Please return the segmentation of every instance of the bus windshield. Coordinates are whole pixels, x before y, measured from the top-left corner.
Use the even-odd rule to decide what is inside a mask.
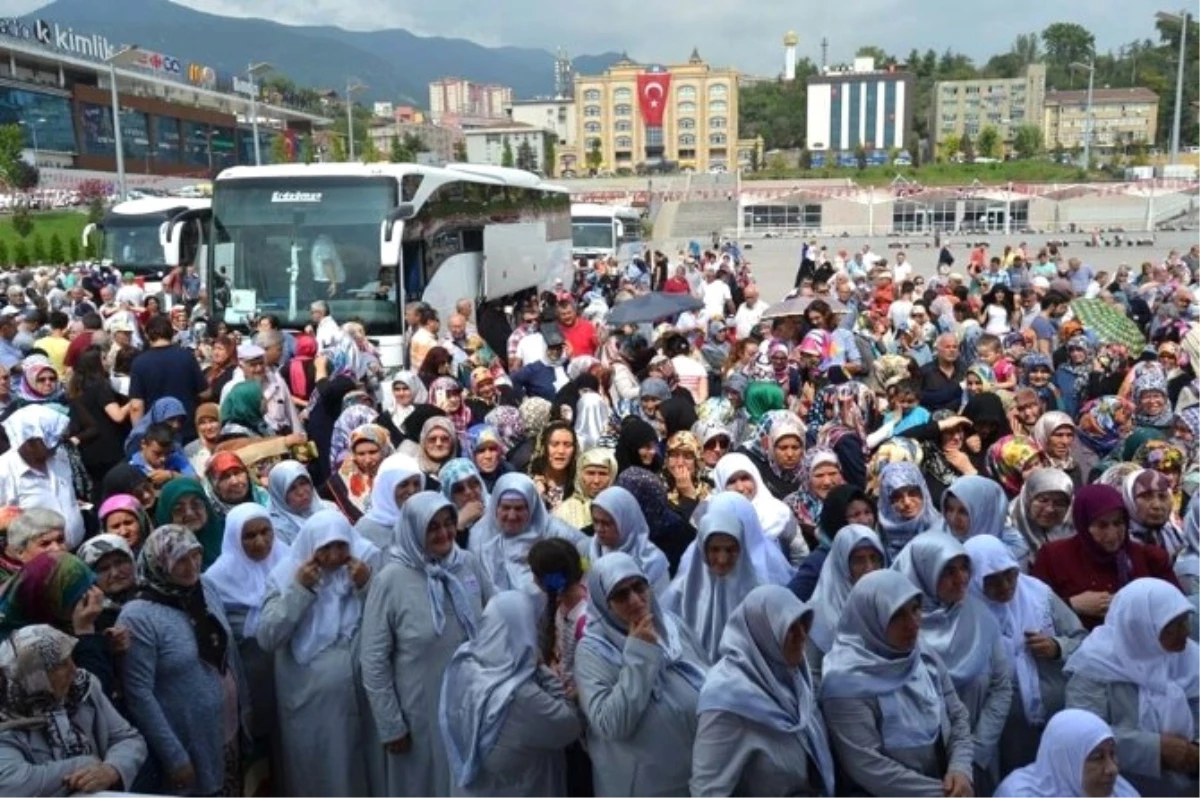
[[[129,271],[136,274],[165,269],[165,257],[159,238],[159,229],[166,217],[160,216],[131,216],[126,220],[110,218],[105,221],[103,233],[103,258],[123,271]]]
[[[382,218],[397,204],[397,182],[393,177],[258,178],[218,181],[213,195],[213,245],[209,249],[208,282],[216,316],[231,324],[243,324],[254,316],[269,313],[277,315],[285,326],[302,327],[310,321],[310,304],[318,299],[328,301],[333,317],[340,322],[359,320],[372,335],[395,334],[402,328],[391,270],[381,271],[379,234]]]
[[[614,226],[611,220],[581,221],[572,221],[572,244],[575,249],[596,249],[611,250],[614,245]]]

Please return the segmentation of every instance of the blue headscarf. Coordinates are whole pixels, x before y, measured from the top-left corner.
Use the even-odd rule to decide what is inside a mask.
[[[126,439],[124,448],[126,456],[131,457],[139,451],[141,442],[151,425],[157,423],[164,423],[175,418],[187,418],[187,410],[181,401],[173,397],[167,396],[155,401],[148,412],[136,424]]]
[[[440,636],[445,628],[445,597],[448,593],[453,612],[469,637],[475,634],[477,616],[465,586],[456,573],[467,566],[467,556],[457,545],[452,546],[448,554],[440,560],[434,561],[427,553],[425,543],[427,526],[438,512],[446,508],[453,510],[453,505],[442,496],[431,491],[423,491],[409,498],[401,509],[400,522],[394,533],[393,544],[388,550],[390,559],[426,576],[433,630]]]

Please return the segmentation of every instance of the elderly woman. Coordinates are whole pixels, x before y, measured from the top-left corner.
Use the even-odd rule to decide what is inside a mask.
[[[472,528],[469,538],[469,549],[478,556],[489,582],[498,590],[522,589],[532,583],[527,558],[529,549],[538,540],[549,537],[563,537],[578,545],[586,540],[582,534],[549,515],[532,479],[521,473],[510,473],[500,479],[490,496],[485,516]]]
[[[349,442],[349,452],[322,488],[321,495],[343,512],[352,523],[356,523],[368,508],[372,485],[383,459],[390,455],[393,450],[389,434],[386,429],[376,424],[364,424],[351,431]]]
[[[489,492],[493,489],[497,480],[512,469],[506,458],[509,446],[496,428],[489,423],[476,425],[470,428],[466,436],[468,455],[476,466]],[[487,415],[491,417],[498,413],[502,415],[508,413],[516,423],[520,423],[519,414],[515,408],[500,406]]]
[[[884,567],[885,557],[882,541],[872,529],[858,524],[849,524],[838,531],[823,565],[810,603],[814,612],[805,652],[806,661],[815,682],[819,685],[823,660],[832,647],[840,619],[853,586],[865,575]]]
[[[481,476],[472,461],[466,458],[454,458],[444,465],[437,476],[441,486],[441,494],[451,502],[457,514],[457,541],[459,546],[465,549],[468,545],[470,528],[481,518],[486,508],[489,496]]]
[[[417,442],[407,441],[402,445],[400,451],[415,457],[425,478],[427,490],[439,490],[440,486],[437,481],[437,475],[443,465],[451,459],[458,456],[459,446],[458,432],[453,421],[440,413],[428,418],[422,424]]]
[[[913,463],[900,461],[886,464],[880,473],[880,494],[878,512],[879,531],[890,561],[895,559],[908,542],[921,533],[936,529],[941,525],[941,519],[933,504],[926,482],[919,468]]]
[[[1160,472],[1148,469],[1137,469],[1126,475],[1121,486],[1123,502],[1130,521],[1129,533],[1134,539],[1143,543],[1160,547],[1172,558],[1184,547],[1182,530],[1173,517],[1173,498],[1170,478]]]
[[[1092,631],[1067,662],[1066,705],[1091,711],[1111,725],[1115,735],[1117,756],[1127,777],[1142,795],[1195,795],[1198,791],[1197,707],[1200,658],[1196,643],[1189,639],[1189,625],[1193,622],[1191,605],[1177,588],[1158,579],[1146,578],[1131,581],[1114,596],[1104,623]]]
[[[802,488],[801,482],[806,428],[800,418],[790,411],[776,410],[765,413],[759,421],[751,439],[742,450],[754,464],[771,495],[780,499]]]
[[[218,452],[208,461],[208,465],[204,472],[206,479],[206,487],[211,504],[221,515],[227,515],[235,507],[244,503],[253,503],[265,507],[269,505],[269,494],[252,477],[246,464],[239,455],[232,452]]]
[[[172,524],[182,525],[191,531],[203,547],[203,568],[210,566],[220,554],[223,522],[211,505],[201,482],[193,478],[179,477],[165,484],[155,510],[156,521],[159,525]]]
[[[1047,720],[1063,708],[1066,682],[1062,672],[1063,666],[1087,633],[1069,607],[1039,580],[1021,573],[1018,563],[1006,546],[994,537],[983,535],[970,538],[964,546],[971,560],[971,593],[987,607],[999,628],[1005,653],[1013,676],[1014,696],[1000,742],[1000,766],[1003,774],[1034,761],[1042,729]]]
[[[594,788],[597,795],[687,795],[692,759],[679,753],[692,750],[697,726],[696,706],[709,663],[692,632],[678,617],[660,608],[646,577],[631,557],[618,551],[595,562],[588,575],[588,624],[576,650],[575,675],[582,710],[588,724],[588,747],[594,766]]]
[[[837,485],[826,494],[816,521],[815,533],[818,545],[796,570],[795,576],[789,584],[789,588],[804,602],[810,601],[823,569],[824,562],[840,530],[851,524],[861,525],[873,531],[877,521],[874,503],[862,488],[852,485]]]
[[[114,626],[121,608],[134,597],[136,589],[135,569],[136,555],[126,540],[120,536],[111,534],[101,534],[87,540],[77,551],[78,556],[96,575],[96,585],[104,595],[102,609],[95,622],[97,631],[102,633]],[[128,643],[127,637],[123,635],[122,643]]]
[[[378,549],[358,536],[339,512],[323,509],[305,520],[287,555],[268,575],[256,636],[261,649],[274,653],[275,687],[282,761],[285,765],[280,793],[291,795],[364,795],[368,793],[365,707],[360,697],[356,650],[366,588],[379,559]]]
[[[794,565],[801,561],[808,553],[807,544],[799,531],[795,516],[785,504],[770,493],[759,471],[747,455],[739,453],[730,453],[721,458],[713,472],[713,478],[717,494],[728,491],[740,493],[752,503],[765,534],[779,545],[790,563]]]
[[[940,657],[968,714],[975,745],[975,773],[973,782],[981,793],[998,782],[999,742],[1012,701],[1011,667],[1005,654],[999,628],[980,600],[969,594],[971,563],[965,549],[951,536],[935,532],[923,534],[913,539],[897,557],[893,568],[908,577],[922,592],[921,643]]]
[[[834,795],[834,765],[823,718],[817,706],[816,690],[805,658],[805,644],[813,612],[784,587],[769,585],[755,588],[733,612],[722,637],[719,660],[707,674],[698,702],[698,727],[692,753],[691,795]]]
[[[1136,798],[1139,794],[1119,772],[1116,745],[1112,728],[1092,712],[1078,709],[1064,709],[1052,717],[1047,724],[1033,763],[1012,771],[997,788],[995,795],[1017,798],[1087,798],[1091,796],[1114,796],[1118,798]]]
[[[394,535],[394,529],[400,518],[400,509],[408,498],[424,488],[425,477],[415,459],[405,454],[397,453],[392,455],[381,464],[372,488],[370,507],[355,525],[355,532],[382,550],[391,545]]]
[[[240,789],[238,746],[243,708],[248,708],[238,654],[219,598],[200,578],[203,548],[190,529],[179,525],[165,525],[152,532],[138,558],[138,596],[123,607],[117,622],[130,630],[131,644],[122,664],[127,714],[147,740],[163,779],[160,789],[197,794],[231,794]]]
[[[452,794],[471,796],[550,796],[567,794],[563,752],[582,732],[581,720],[573,701],[568,698],[557,675],[539,660],[537,608],[530,596],[513,590],[494,595],[484,610],[475,636],[461,645],[446,666],[441,688],[437,723],[447,753],[453,781]]]
[[[971,796],[974,747],[968,712],[958,697],[952,679],[941,659],[920,642],[922,591],[900,573],[884,570],[866,574],[851,589],[833,644],[824,661],[820,701],[831,744],[848,782],[838,788],[849,795],[857,789],[877,796]]]
[[[289,544],[294,541],[308,518],[323,510],[335,509],[332,504],[318,497],[311,478],[305,466],[294,460],[286,460],[271,468],[268,481],[269,511],[275,534],[284,542]]]
[[[52,796],[106,791],[129,792],[147,754],[146,741],[115,709],[90,673],[78,669],[71,658],[76,640],[46,624],[23,627],[0,646],[0,672],[3,676],[3,700],[0,704],[0,792],[9,795]]]
[[[656,595],[662,597],[670,585],[669,564],[661,550],[650,541],[648,524],[634,496],[625,488],[614,486],[603,490],[592,503],[591,509],[593,533],[588,555],[591,562],[595,562],[605,555],[620,551],[634,558],[643,573],[651,583]]]
[[[1039,550],[1048,542],[1064,539],[1076,534],[1069,518],[1075,485],[1070,476],[1058,469],[1052,468],[1034,469],[1026,479],[1019,495],[1010,502],[1008,524],[1021,534],[1029,551],[1030,564],[1035,561]]]
[[[433,492],[421,492],[406,501],[389,550],[389,560],[377,576],[368,594],[361,639],[362,677],[378,737],[385,751],[384,778],[379,794],[410,795],[449,795],[450,764],[437,725],[442,679],[456,649],[475,634],[485,600],[491,595],[491,585],[474,555],[456,547],[455,509],[446,498]]]
[[[553,515],[575,528],[581,529],[592,524],[591,508],[592,503],[601,492],[612,485],[617,475],[617,464],[612,450],[603,448],[595,448],[584,452],[576,462],[574,491],[553,511]]]
[[[62,515],[52,509],[30,508],[20,512],[10,522],[6,531],[4,556],[0,564],[5,581],[19,573],[29,561],[41,554],[51,552],[66,551],[65,520]]]

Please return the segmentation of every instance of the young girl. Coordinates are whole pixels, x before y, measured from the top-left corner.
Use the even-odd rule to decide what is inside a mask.
[[[556,670],[570,694],[574,693],[573,669],[576,643],[582,637],[586,621],[587,596],[582,558],[573,544],[563,538],[546,538],[534,544],[528,552],[528,564],[539,588],[546,594],[548,601],[540,638],[542,656],[545,662]]]

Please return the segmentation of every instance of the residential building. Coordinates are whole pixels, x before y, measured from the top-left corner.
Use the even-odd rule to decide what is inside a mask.
[[[462,78],[447,77],[429,83],[430,111],[434,122],[464,120],[499,120],[505,118],[505,109],[512,105],[513,93],[510,87],[491,84],[478,84]]]
[[[513,102],[510,111],[510,118],[514,123],[539,127],[552,131],[557,138],[557,144],[561,147],[572,147],[576,144],[577,125],[575,115],[575,104],[573,96],[568,98],[522,100]]]
[[[575,77],[576,144],[558,151],[559,170],[633,171],[642,165],[670,162],[682,169],[704,170],[731,167],[742,159],[742,152],[759,146],[755,140],[737,140],[739,76],[735,69],[709,66],[695,49],[685,64],[639,65],[626,57],[599,75]],[[589,162],[592,152],[598,152],[598,158]]]
[[[1093,89],[1092,106],[1092,129],[1091,146],[1094,153],[1100,155],[1118,152],[1135,143],[1150,145],[1155,143],[1158,120],[1159,96],[1148,88],[1134,87],[1117,89],[1099,88]],[[1086,137],[1088,92],[1084,90],[1046,92],[1043,121],[1043,135],[1045,146],[1051,149],[1061,147],[1068,150],[1083,147]]]
[[[1040,127],[1046,95],[1046,67],[1042,64],[1029,64],[1023,76],[1011,79],[989,78],[935,82],[928,131],[938,146],[950,136],[961,137],[965,134],[974,140],[984,128],[991,127],[997,130],[1006,147],[1011,147],[1016,129],[1027,124]]]
[[[860,146],[869,151],[885,152],[908,147],[912,137],[913,102],[915,97],[915,75],[892,68],[876,69],[873,58],[859,57],[851,67],[831,68],[807,78],[807,106],[806,147],[818,160],[842,154],[853,154]]]
[[[455,127],[428,122],[400,122],[399,121],[371,126],[369,134],[377,149],[386,160],[389,155],[393,139],[411,135],[421,140],[433,161],[437,163],[445,163],[455,161],[455,145],[463,139],[463,132]]]
[[[467,162],[472,163],[504,166],[506,144],[514,161],[507,165],[520,166],[551,175],[554,171],[546,166],[554,161],[556,136],[552,131],[531,125],[502,124],[491,127],[465,130],[462,134],[465,140]],[[532,150],[533,160],[529,165],[518,161],[521,146],[527,143]]]

